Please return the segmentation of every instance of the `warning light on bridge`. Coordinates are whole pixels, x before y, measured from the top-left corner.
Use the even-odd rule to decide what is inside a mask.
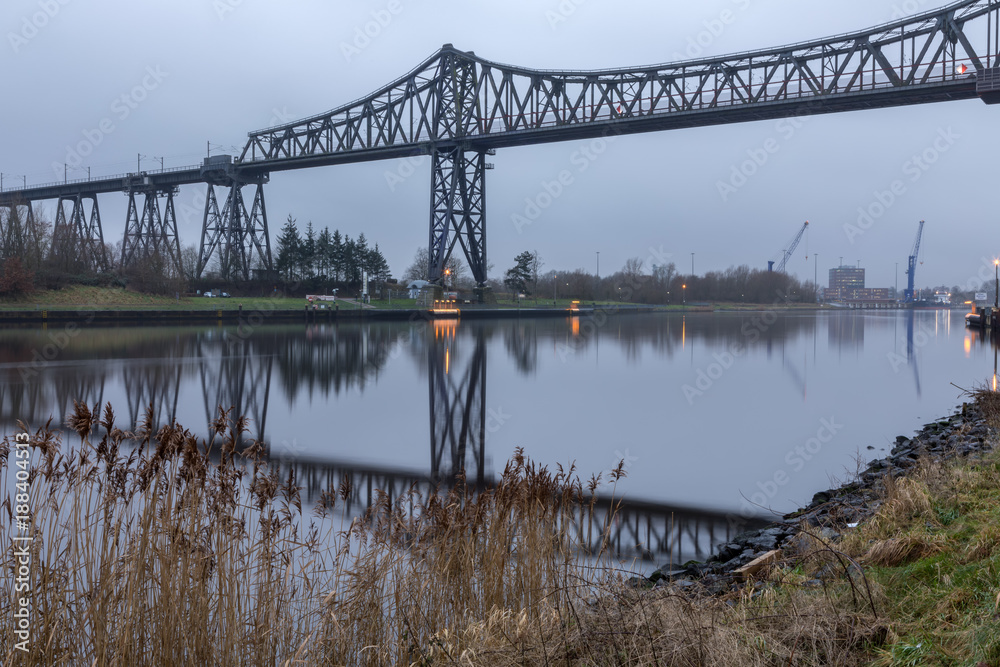
[[[968,68],[964,63],[960,65],[959,65],[957,69],[958,74],[964,74],[967,72]]]

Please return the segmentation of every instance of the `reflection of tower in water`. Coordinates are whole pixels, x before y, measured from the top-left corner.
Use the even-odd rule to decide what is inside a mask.
[[[471,485],[482,486],[485,482],[486,394],[486,350],[484,330],[480,327],[471,335],[474,346],[470,355],[456,355],[458,319],[432,321],[433,339],[428,346],[428,381],[431,457],[431,475],[434,480],[449,481],[464,469]]]
[[[151,425],[154,429],[163,424],[172,423],[176,420],[182,373],[182,364],[157,363],[148,364],[128,364],[123,367],[123,380],[128,401],[130,425],[137,427],[149,413],[151,418]]]
[[[828,335],[829,345],[842,351],[854,349],[859,352],[864,349],[865,323],[865,314],[850,312],[842,312],[837,316],[828,318]]]
[[[209,424],[219,416],[219,409],[231,409],[230,417],[245,416],[250,419],[253,438],[264,442],[266,421],[274,355],[256,353],[253,336],[242,339],[237,336],[223,336],[217,341],[202,340],[198,348],[198,364],[205,405],[206,419]]]
[[[907,362],[913,370],[917,396],[921,396],[921,389],[918,365],[916,359],[916,351],[914,339],[914,326],[915,312],[911,309],[907,311]]]
[[[993,351],[993,364],[992,375],[989,380],[989,386],[995,393],[1000,387],[1000,383],[998,383],[998,351],[1000,351],[1000,332],[995,329],[988,329],[968,328],[965,333],[964,348],[966,358],[970,357],[972,344],[977,343],[984,345],[989,341]]]

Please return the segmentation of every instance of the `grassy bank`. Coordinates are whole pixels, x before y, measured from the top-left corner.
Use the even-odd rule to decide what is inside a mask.
[[[926,461],[908,478],[883,480],[874,517],[856,527],[832,526],[840,538],[806,525],[771,568],[719,595],[667,583],[647,590],[609,560],[584,562],[568,525],[586,509],[595,483],[582,483],[572,470],[549,472],[519,454],[510,461],[496,489],[477,494],[460,486],[440,495],[382,496],[363,520],[346,519],[337,509],[355,493],[349,480],[325,492],[316,506],[305,504],[298,481],[268,464],[257,445],[238,453],[247,424],[220,413],[208,443],[175,426],[157,430],[147,423],[130,434],[117,427],[110,407],[98,416],[81,405],[67,422],[84,440],[71,450],[45,429],[32,433],[32,471],[27,493],[31,511],[27,564],[8,541],[1,566],[6,573],[28,567],[31,592],[15,592],[15,576],[0,577],[0,632],[4,664],[213,664],[486,665],[996,665],[1000,661],[1000,456],[993,452],[974,460]],[[17,447],[13,435],[0,446],[0,498],[16,498]],[[15,648],[19,599],[26,596],[31,634],[26,653]],[[975,397],[994,427],[1000,426],[1000,400],[983,391]],[[0,528],[10,536],[20,529],[13,525],[14,500],[0,515]]]
[[[39,290],[30,295],[14,299],[0,299],[0,310],[111,310],[118,309],[141,310],[236,310],[242,305],[243,311],[264,310],[301,310],[308,302],[300,297],[267,296],[261,297],[236,296],[229,298],[211,298],[200,296],[166,296],[143,294],[122,288],[73,285],[59,290]],[[810,310],[818,308],[816,304],[697,303],[684,305],[676,304],[655,306],[658,310],[680,311],[799,309]],[[503,299],[495,305],[500,308],[569,308],[574,299],[523,299],[520,303]],[[365,306],[377,309],[411,309],[420,307],[414,299],[376,300]],[[619,306],[649,305],[609,301],[584,301],[582,305],[612,309]],[[340,309],[355,309],[360,306],[353,300],[337,300]]]

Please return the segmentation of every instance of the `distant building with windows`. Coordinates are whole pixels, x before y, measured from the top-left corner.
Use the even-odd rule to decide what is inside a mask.
[[[855,307],[885,307],[893,302],[889,288],[865,288],[865,269],[857,267],[842,267],[830,269],[829,274],[829,287],[824,290],[823,297],[825,301],[842,303]]]
[[[838,267],[829,270],[829,289],[863,289],[865,286],[865,269],[852,267]]]

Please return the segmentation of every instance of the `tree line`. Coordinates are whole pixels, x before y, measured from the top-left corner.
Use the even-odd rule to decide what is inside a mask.
[[[328,285],[336,284],[357,287],[361,286],[363,274],[367,273],[369,280],[380,286],[391,279],[390,267],[377,243],[372,248],[363,232],[354,239],[336,229],[331,233],[327,226],[317,234],[310,220],[307,224],[305,234],[300,234],[295,219],[289,215],[276,242],[275,269],[286,283],[306,281]]]
[[[177,264],[167,247],[122,266],[122,241],[102,247],[81,243],[72,224],[54,231],[54,226],[38,208],[30,217],[25,206],[12,206],[0,209],[0,297],[13,297],[29,293],[37,289],[53,289],[72,284],[127,287],[142,292],[165,294],[182,293],[193,287],[218,286],[218,279],[207,279],[191,284],[197,271],[198,247],[194,245],[183,247]],[[362,277],[366,271],[370,282],[376,289],[391,279],[391,270],[377,243],[372,248],[363,232],[353,239],[327,227],[317,234],[311,222],[307,226],[304,235],[299,232],[295,219],[289,216],[276,241],[275,269],[286,284],[300,284],[303,289],[344,288],[353,290],[361,287]],[[208,271],[218,273],[218,257]]]
[[[813,303],[817,302],[817,287],[811,280],[803,282],[785,273],[772,272],[743,265],[699,275],[680,275],[674,263],[656,264],[648,268],[640,258],[629,258],[621,269],[609,275],[599,277],[582,269],[565,271],[551,270],[543,274],[540,270],[544,263],[537,252],[525,251],[515,257],[513,266],[505,272],[503,282],[495,287],[508,292],[512,299],[518,294],[538,300],[575,299],[586,301],[620,301],[632,303],[669,305],[702,301],[760,303],[792,302]]]

